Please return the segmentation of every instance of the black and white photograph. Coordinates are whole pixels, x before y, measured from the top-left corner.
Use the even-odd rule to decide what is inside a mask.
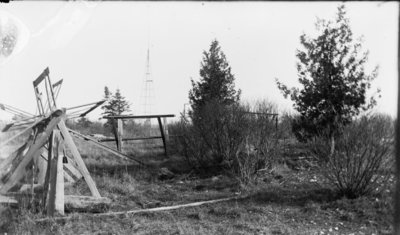
[[[50,1],[0,1],[0,234],[250,234],[357,235],[400,234],[400,134],[397,118],[398,114],[400,6],[396,1],[100,1]]]

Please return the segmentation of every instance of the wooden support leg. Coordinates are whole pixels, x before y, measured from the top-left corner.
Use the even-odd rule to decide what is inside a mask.
[[[123,147],[122,149],[123,141],[122,143],[123,130],[123,126],[122,119],[117,119],[117,134],[118,150],[119,152],[122,152]]]
[[[63,121],[60,122],[58,126],[60,130],[64,140],[65,145],[71,152],[73,157],[79,168],[80,172],[83,176],[90,189],[92,196],[97,197],[101,197],[95,184],[89,173],[81,156],[75,144],[74,143],[72,138],[67,129],[63,119]]]
[[[167,149],[165,136],[164,131],[162,124],[161,119],[160,117],[157,117],[158,122],[159,126],[159,127],[161,134],[162,139],[164,148],[165,156],[167,156]]]
[[[48,216],[54,216],[55,212],[61,215],[64,215],[64,186],[63,163],[62,156],[63,146],[62,139],[59,131],[54,129],[54,134],[52,139],[53,145],[52,152],[53,156],[49,155],[49,158],[51,162],[49,182],[48,196],[47,213]]]
[[[169,141],[169,137],[168,124],[167,119],[165,116],[163,119],[164,126],[164,130],[166,142],[167,144]]]
[[[112,130],[114,134],[115,139],[117,148],[117,151],[121,152],[120,151],[120,143],[119,139],[120,140],[118,136],[118,124],[115,119],[111,119],[112,126]]]

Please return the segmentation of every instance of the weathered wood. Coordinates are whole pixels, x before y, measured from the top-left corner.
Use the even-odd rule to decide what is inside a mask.
[[[64,166],[64,170],[65,174],[67,172],[70,176],[74,178],[74,180],[77,180],[83,177],[82,175],[77,168],[77,166],[71,163],[70,159],[69,158],[68,163],[63,164]]]
[[[165,137],[167,144],[169,141],[169,133],[168,126],[168,122],[166,117],[163,117],[164,129]]]
[[[121,153],[116,150],[109,147],[105,145],[100,143],[96,140],[88,136],[82,134],[76,131],[69,129],[67,130],[74,136],[83,140],[88,141],[93,144],[115,155],[125,160],[128,160],[132,162],[136,162],[142,165],[146,165],[144,163],[134,158],[128,157],[128,156]]]
[[[0,144],[0,149],[4,146],[6,145],[17,138],[24,134],[30,130],[43,120],[44,119],[40,119],[38,120],[31,125],[26,128],[14,136],[5,141]]]
[[[69,175],[65,177],[70,181],[70,177],[72,177],[73,181],[74,182],[79,179],[82,178],[82,175],[77,168],[78,167],[77,165],[72,159],[65,155],[65,152],[64,152],[62,157],[66,156],[68,160],[68,163],[64,163],[63,165],[64,175],[68,174]],[[47,166],[47,160],[48,156],[47,152],[43,152],[41,155],[41,157],[44,161],[45,160]]]
[[[63,145],[61,136],[59,130],[53,130],[53,136],[52,141],[54,146],[53,147],[53,156],[49,158],[51,162],[51,166],[50,173],[48,194],[47,215],[50,216],[54,216],[55,212],[61,215],[64,215],[64,185],[63,164],[62,159]]]
[[[122,138],[121,141],[130,141],[143,140],[156,139],[160,139],[163,137],[159,136],[151,136],[149,137],[145,137],[129,138]],[[114,138],[106,138],[104,139],[95,140],[95,141],[102,142],[113,142],[117,140]]]
[[[161,114],[159,115],[123,115],[107,116],[103,116],[104,119],[138,119],[151,118],[168,117],[175,117],[175,115],[173,114]]]
[[[201,206],[207,204],[211,204],[216,203],[225,202],[233,200],[238,200],[247,198],[247,196],[238,196],[234,197],[231,197],[219,199],[204,201],[191,203],[172,206],[161,207],[155,208],[143,209],[126,211],[112,212],[95,214],[91,214],[91,216],[96,217],[110,216],[121,215],[134,214],[143,213],[154,212],[163,211],[174,210],[183,208]],[[74,216],[67,216],[63,217],[57,217],[51,218],[51,220],[62,221],[68,220],[74,218]],[[44,219],[38,219],[34,221],[36,222],[42,222],[50,220],[49,218],[42,218]]]
[[[42,148],[38,151],[42,152],[36,157],[35,156],[34,162],[37,169],[37,183],[43,185],[45,182],[46,175],[47,169],[47,158],[46,160],[41,157],[45,151],[47,149],[43,148]]]
[[[65,210],[68,211],[90,212],[104,212],[104,210],[108,209],[111,203],[111,201],[109,198],[103,197],[98,198],[94,197],[87,196],[69,195],[65,195]]]
[[[79,168],[80,172],[83,176],[90,189],[92,196],[97,197],[101,197],[93,180],[90,175],[82,158],[75,144],[74,143],[72,138],[68,130],[65,125],[64,120],[60,122],[58,126],[61,132],[67,148],[71,151],[73,158],[77,164]]]
[[[98,102],[92,107],[90,108],[85,112],[79,115],[79,117],[83,117],[87,115],[89,113],[95,109],[99,106],[103,104],[105,101],[106,100],[101,100],[103,101]]]
[[[34,137],[33,135],[30,135],[27,142],[15,151],[7,158],[2,162],[0,164],[0,188],[2,184],[7,182],[9,178],[22,160],[24,155],[25,155],[31,144],[33,143]]]
[[[0,195],[0,204],[17,204],[18,202],[18,201],[11,197],[7,196]]]
[[[32,185],[30,184],[24,184],[20,187],[19,192],[28,192],[32,189]],[[34,192],[43,190],[43,185],[39,184],[34,184],[33,186],[33,190]]]
[[[123,131],[123,126],[122,119],[118,119],[117,122],[117,131],[116,129],[117,137],[116,135],[117,143],[117,147],[119,152],[122,152],[123,146],[121,145],[123,145],[122,141]]]
[[[161,118],[159,117],[157,118],[159,126],[159,127],[161,134],[162,139],[165,153],[165,156],[167,156],[167,149],[165,136],[163,126],[161,120]]]
[[[42,132],[38,134],[35,141],[31,146],[20,163],[19,162],[18,166],[8,180],[6,184],[3,185],[0,189],[0,193],[5,193],[15,185],[25,174],[25,170],[26,166],[30,163],[35,155],[38,154],[38,150],[45,144],[49,137],[52,132],[52,131],[61,120],[61,116],[56,116],[61,114],[56,111],[52,114],[54,114],[54,118],[52,118],[46,127],[46,129]],[[62,114],[63,112],[60,113]]]
[[[36,87],[49,75],[49,68],[47,67],[38,77],[38,78],[33,81],[33,86]]]

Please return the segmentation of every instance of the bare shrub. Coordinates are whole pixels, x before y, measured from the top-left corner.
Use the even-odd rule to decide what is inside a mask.
[[[257,170],[268,166],[272,158],[276,143],[276,139],[274,139],[275,130],[275,122],[271,116],[264,114],[272,112],[273,104],[265,102],[257,102],[252,108],[249,104],[243,105],[236,104],[228,106],[221,105],[217,103],[210,103],[203,108],[193,123],[183,118],[174,128],[174,132],[180,136],[178,144],[181,153],[185,156],[189,163],[196,168],[208,168],[217,165],[227,167],[243,184],[253,183],[257,176]]]
[[[324,135],[313,142],[313,148],[314,152],[318,158],[321,168],[325,176],[337,189],[340,194],[349,198],[354,198],[377,191],[390,175],[390,169],[393,164],[394,128],[394,123],[390,117],[379,115],[373,115],[362,117],[345,126],[342,125],[339,129],[340,135],[336,138],[334,150],[331,146],[331,137]]]

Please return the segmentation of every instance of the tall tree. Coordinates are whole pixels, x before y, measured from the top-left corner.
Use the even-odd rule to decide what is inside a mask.
[[[296,54],[298,61],[297,65],[298,79],[303,88],[289,88],[277,80],[276,81],[278,87],[286,99],[289,95],[294,104],[294,108],[300,113],[300,118],[292,124],[293,130],[298,138],[304,141],[318,134],[320,130],[329,130],[330,135],[334,134],[338,123],[343,124],[347,124],[351,122],[352,118],[361,112],[369,109],[376,105],[376,101],[373,95],[368,101],[366,94],[367,90],[371,87],[371,83],[376,77],[378,73],[378,66],[369,74],[365,72],[365,64],[368,59],[368,51],[362,51],[362,38],[354,40],[352,31],[349,24],[344,5],[339,5],[336,17],[333,21],[327,21],[322,19],[318,19],[316,25],[318,36],[312,38],[304,34],[300,35],[300,42],[304,48],[297,50]]]
[[[228,105],[237,102],[240,98],[240,90],[236,91],[234,81],[235,80],[234,76],[231,72],[231,68],[228,63],[224,54],[221,49],[217,40],[213,40],[210,47],[209,51],[203,51],[203,59],[201,64],[200,75],[201,76],[200,81],[196,82],[191,79],[192,88],[189,92],[189,98],[192,109],[194,112],[199,110],[205,105],[210,102],[216,102],[224,105]]]

